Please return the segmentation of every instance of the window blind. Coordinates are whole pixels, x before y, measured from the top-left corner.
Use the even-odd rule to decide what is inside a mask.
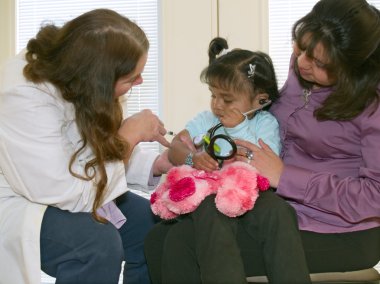
[[[269,54],[273,60],[278,80],[278,82],[280,89],[286,80],[292,48],[291,39],[291,29],[294,22],[309,12],[317,1],[318,0],[269,0],[269,43]],[[369,0],[368,2],[380,9],[380,0]]]
[[[121,100],[125,111],[129,116],[143,109],[151,109],[155,114],[159,115],[159,87],[158,80],[159,76],[158,72],[159,68],[158,24],[159,20],[158,9],[158,0],[57,0],[53,1],[49,0],[17,0],[16,9],[16,53],[25,48],[29,39],[34,37],[42,25],[48,23],[53,23],[58,26],[62,26],[67,21],[85,12],[98,8],[109,8],[127,17],[138,24],[145,32],[150,42],[150,46],[147,63],[144,70],[143,74],[144,84],[133,87],[131,94],[128,98],[124,95]],[[141,143],[144,148],[148,148],[159,151],[159,147],[158,143]]]

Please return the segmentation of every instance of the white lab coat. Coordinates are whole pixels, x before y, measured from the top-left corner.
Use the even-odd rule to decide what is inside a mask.
[[[51,84],[42,84],[36,85],[26,81],[21,72],[25,64],[24,55],[21,54],[4,65],[0,91],[0,284],[40,284],[40,231],[43,215],[47,206],[50,205],[73,212],[91,212],[95,194],[95,185],[93,181],[86,181],[73,177],[68,170],[69,160],[72,154],[80,145],[80,137],[74,119],[73,105],[62,99],[58,91]],[[104,202],[109,202],[128,190],[127,184],[148,185],[152,165],[159,153],[144,151],[136,147],[127,170],[122,162],[114,162],[106,165],[108,184]],[[91,150],[87,149],[74,164],[73,170],[82,173],[83,165],[92,155]]]

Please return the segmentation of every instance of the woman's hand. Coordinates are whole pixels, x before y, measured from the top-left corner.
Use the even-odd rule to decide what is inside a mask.
[[[281,159],[273,152],[271,148],[260,139],[259,140],[259,147],[247,141],[237,140],[235,141],[238,146],[238,151],[236,156],[236,160],[247,162],[256,168],[259,172],[262,175],[268,179],[272,187],[277,188],[281,175],[283,171],[284,165]],[[247,157],[247,150],[252,151],[253,157],[250,161]]]
[[[119,135],[125,139],[131,146],[132,148],[140,142],[151,142],[156,141],[166,147],[170,147],[170,144],[164,136],[167,132],[163,124],[157,116],[153,114],[151,110],[143,110],[131,116],[124,120],[119,130]]]

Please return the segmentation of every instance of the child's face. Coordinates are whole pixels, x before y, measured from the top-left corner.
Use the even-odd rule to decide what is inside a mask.
[[[215,87],[210,87],[211,95],[211,109],[214,114],[220,118],[226,117],[229,113],[238,111],[242,113],[246,112],[254,108],[259,106],[258,101],[255,99],[252,100],[249,93],[239,93],[222,89]]]

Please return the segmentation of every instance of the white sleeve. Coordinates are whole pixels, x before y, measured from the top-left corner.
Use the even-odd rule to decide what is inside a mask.
[[[126,167],[126,177],[129,188],[142,190],[143,191],[152,190],[156,185],[150,185],[149,182],[152,178],[152,170],[153,164],[159,155],[159,153],[152,151],[144,150],[137,145],[134,150],[129,161],[129,163]]]
[[[0,100],[0,165],[7,180],[14,192],[34,202],[53,206],[74,212],[81,211],[91,211],[96,191],[96,185],[94,181],[83,180],[71,175],[69,171],[69,161],[76,147],[75,140],[70,139],[70,135],[75,135],[75,129],[68,126],[71,121],[67,114],[67,104],[49,89],[39,89],[36,85],[26,84],[20,84],[1,91]],[[105,195],[105,203],[109,202],[127,190],[124,168],[124,163],[120,161],[105,164],[108,178]],[[83,165],[88,157],[81,155],[78,160],[74,162],[73,171],[83,174]],[[87,150],[85,155],[89,154]]]

